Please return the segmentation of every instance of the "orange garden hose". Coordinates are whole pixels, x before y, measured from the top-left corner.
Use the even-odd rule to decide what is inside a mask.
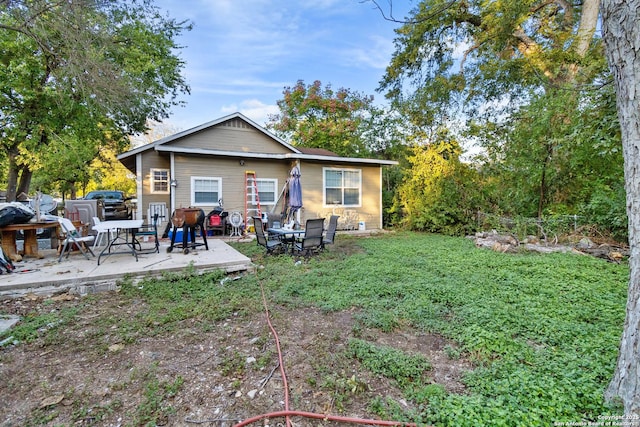
[[[275,340],[278,353],[279,365],[283,383],[284,393],[285,410],[260,415],[249,418],[234,425],[234,427],[242,427],[266,418],[286,417],[286,426],[291,427],[291,416],[298,416],[307,418],[320,419],[330,421],[359,424],[385,426],[411,426],[415,427],[416,423],[407,423],[395,421],[387,421],[338,416],[301,411],[289,410],[289,396],[288,385],[284,367],[283,358],[278,335],[270,320],[270,316],[265,294],[261,281],[260,283],[261,293],[266,316],[266,320]]]
[[[364,419],[348,417],[328,415],[314,413],[301,411],[289,410],[285,410],[256,416],[245,420],[235,425],[235,427],[239,427],[246,426],[252,423],[266,418],[287,417],[288,422],[290,422],[289,417],[292,416],[300,416],[308,418],[320,419],[330,421],[370,425],[389,426],[417,426],[413,423],[406,423],[394,421],[388,421]]]

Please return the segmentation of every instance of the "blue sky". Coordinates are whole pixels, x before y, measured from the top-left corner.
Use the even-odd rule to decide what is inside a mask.
[[[187,19],[194,23],[193,31],[183,33],[177,42],[186,47],[179,54],[186,63],[184,74],[192,94],[181,97],[187,106],[174,108],[171,117],[164,122],[178,130],[184,130],[238,111],[262,125],[266,122],[268,115],[279,112],[275,102],[281,98],[284,86],[292,86],[300,79],[309,84],[318,79],[325,85],[330,83],[334,89],[343,87],[369,95],[374,95],[377,103],[384,103],[384,96],[375,91],[393,52],[394,30],[399,24],[386,21],[370,1],[355,0],[157,0],[156,5],[178,20]],[[394,1],[393,15],[401,19],[416,3],[411,0]],[[387,0],[379,0],[380,5],[388,7]]]

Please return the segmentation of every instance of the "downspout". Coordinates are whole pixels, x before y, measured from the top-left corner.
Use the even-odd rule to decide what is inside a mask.
[[[305,192],[303,190],[302,195],[303,195],[302,199],[303,203],[302,204],[302,208],[297,210],[296,215],[296,223],[301,225],[302,227],[301,218],[301,212],[304,207],[304,196]],[[302,176],[302,172],[300,160],[296,158],[295,165],[298,169],[300,172],[300,176]],[[301,182],[303,182],[302,179]]]
[[[384,209],[383,202],[383,198],[382,196],[384,188],[383,187],[383,166],[380,166],[379,169],[379,205],[378,205],[380,210],[379,213],[380,213],[379,218],[379,229],[382,230],[383,228]]]
[[[170,154],[170,184],[171,182],[170,189],[170,211],[169,215],[172,215],[175,210],[176,201],[176,197],[175,193],[177,185],[175,185],[176,181],[175,164],[175,156],[172,151]]]
[[[136,219],[143,219],[142,213],[146,211],[143,208],[144,204],[143,189],[143,184],[142,161],[142,154],[138,153],[136,156],[136,192],[137,198],[136,215]]]

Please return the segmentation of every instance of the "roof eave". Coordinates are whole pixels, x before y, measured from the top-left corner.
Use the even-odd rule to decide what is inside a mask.
[[[271,160],[302,160],[332,162],[353,163],[383,165],[397,165],[398,161],[362,158],[351,158],[335,156],[307,155],[300,153],[265,153],[245,152],[214,150],[210,150],[199,148],[192,148],[165,146],[158,146],[154,148],[159,152],[169,152],[185,154],[240,158],[247,158]]]
[[[147,150],[152,149],[201,131],[215,126],[226,121],[236,118],[239,118],[245,121],[254,127],[259,131],[282,145],[288,149],[295,153],[301,153],[298,149],[265,129],[252,120],[238,112],[217,119],[200,125],[157,140],[150,144],[144,145],[128,151],[117,156],[118,161]]]

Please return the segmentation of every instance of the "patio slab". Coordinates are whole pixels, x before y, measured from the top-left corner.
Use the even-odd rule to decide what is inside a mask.
[[[161,242],[159,253],[147,254],[140,254],[137,262],[134,256],[127,254],[116,254],[101,258],[101,264],[97,265],[97,257],[101,248],[97,248],[96,258],[86,259],[78,252],[73,253],[59,263],[56,250],[45,250],[39,251],[46,256],[42,259],[29,258],[15,264],[15,272],[0,275],[0,297],[20,296],[26,293],[47,294],[66,292],[84,294],[116,289],[118,281],[128,278],[135,280],[151,276],[159,276],[167,272],[179,272],[192,265],[199,272],[206,272],[221,269],[228,273],[252,271],[253,267],[250,259],[234,249],[222,240],[209,238],[207,251],[203,245],[189,251],[186,255],[177,247],[171,252],[166,252],[170,244],[165,241]]]

